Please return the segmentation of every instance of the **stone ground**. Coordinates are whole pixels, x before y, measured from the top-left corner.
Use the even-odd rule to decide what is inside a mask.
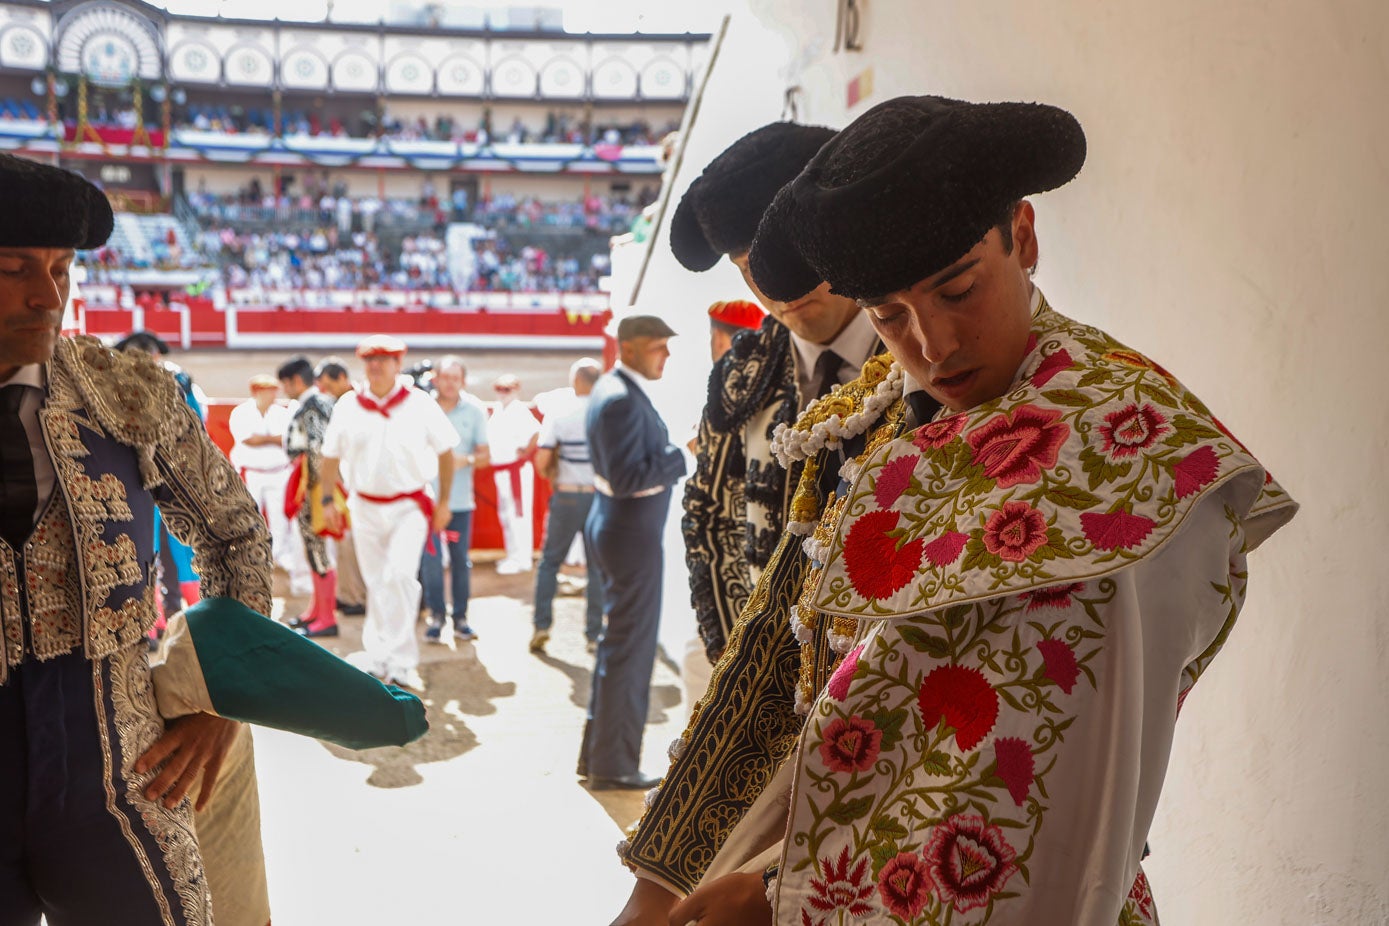
[[[432,728],[422,740],[408,746],[355,752],[273,730],[255,729],[264,839],[274,922],[279,926],[490,923],[539,924],[560,923],[607,924],[625,901],[633,878],[617,861],[613,848],[642,809],[642,792],[588,793],[574,774],[593,662],[583,639],[582,573],[563,583],[555,605],[556,624],[546,655],[528,652],[533,574],[499,577],[490,563],[478,561],[474,567],[470,623],[480,636],[475,642],[422,646],[424,699]],[[656,664],[642,766],[650,775],[664,772],[666,746],[682,730],[686,714],[678,670],[662,653]],[[344,658],[359,650],[361,618],[343,618],[343,636],[323,642]],[[276,604],[277,617],[294,614],[298,605],[281,597]]]

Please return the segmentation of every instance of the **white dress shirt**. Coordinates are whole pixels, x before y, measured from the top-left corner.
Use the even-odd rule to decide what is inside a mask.
[[[795,349],[797,362],[796,371],[798,393],[803,407],[816,397],[809,394],[815,385],[812,381],[817,361],[824,351],[832,350],[844,360],[836,376],[841,384],[849,382],[859,376],[863,362],[867,360],[878,338],[865,311],[857,311],[847,326],[828,344],[815,344],[792,332],[790,336]]]
[[[10,378],[0,383],[0,387],[19,384],[28,387],[20,402],[19,415],[24,427],[34,464],[34,473],[37,490],[37,503],[33,518],[36,523],[49,502],[56,485],[56,475],[43,438],[38,413],[46,396],[46,382],[42,365],[30,364],[19,368]]]

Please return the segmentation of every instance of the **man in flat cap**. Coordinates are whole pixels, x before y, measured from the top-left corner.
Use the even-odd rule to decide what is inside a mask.
[[[172,377],[147,354],[112,352],[93,339],[58,337],[74,251],[102,245],[113,227],[111,208],[100,191],[73,173],[0,154],[0,507],[0,567],[7,576],[0,598],[0,919],[31,926],[45,916],[54,924],[206,924],[212,921],[210,888],[236,908],[231,884],[220,884],[202,864],[191,790],[201,774],[198,806],[209,803],[228,752],[244,727],[209,714],[194,714],[166,723],[156,709],[145,637],[156,617],[152,574],[155,503],[173,532],[194,547],[205,593],[233,597],[263,614],[270,610],[270,547],[265,525],[230,465],[212,443]],[[263,886],[243,877],[236,891],[257,900],[257,909],[224,917],[227,923],[266,922]]]
[[[599,378],[592,391],[587,414],[587,437],[596,493],[584,531],[602,576],[606,630],[599,640],[588,712],[578,764],[578,775],[587,778],[590,790],[647,789],[657,781],[642,775],[639,765],[662,600],[663,534],[673,484],[686,474],[685,454],[669,441],[667,429],[646,391],[650,383],[661,378],[669,354],[668,341],[676,333],[658,316],[638,315],[622,319],[617,330],[619,360],[614,369]]]
[[[795,710],[798,679],[812,688],[830,656],[824,647],[806,649],[792,634],[787,612],[799,591],[806,563],[793,543],[783,555],[794,494],[806,457],[777,461],[770,444],[774,429],[792,424],[806,404],[853,380],[879,343],[867,319],[853,302],[819,285],[789,301],[767,297],[747,274],[747,255],[762,215],[780,187],[793,178],[834,132],[824,128],[776,122],[744,136],[716,158],[690,187],[674,215],[671,234],[673,252],[686,268],[703,272],[725,256],[742,270],[752,295],[770,312],[758,330],[737,335],[730,350],[714,367],[699,435],[696,471],[686,485],[683,528],[695,615],[711,662],[726,653],[739,625],[745,642],[733,659],[720,662],[705,697],[682,735],[666,779],[619,854],[639,877],[619,923],[655,923],[703,878],[712,859],[790,750],[802,720]],[[819,448],[812,456],[822,479],[834,481],[842,449]],[[797,521],[812,517],[824,490],[812,475]],[[775,573],[755,599],[754,615],[745,614],[752,588],[769,573]],[[853,389],[841,401],[862,403],[873,390]]]
[[[1111,924],[1155,921],[1151,895],[1139,868],[1181,701],[1223,644],[1244,599],[1248,552],[1289,519],[1297,507],[1251,455],[1172,374],[1137,352],[1053,310],[1030,279],[1040,251],[1033,207],[1021,197],[1070,181],[1085,159],[1084,135],[1070,113],[1038,104],[977,104],[917,96],[891,100],[868,111],[828,144],[773,201],[749,257],[755,280],[773,298],[792,299],[823,281],[861,303],[899,363],[885,380],[895,393],[933,397],[942,410],[900,437],[870,448],[844,469],[846,483],[805,544],[815,563],[799,601],[800,617],[820,615],[835,644],[852,646],[813,704],[795,763],[784,840],[762,896],[746,870],[728,879],[745,887],[741,912],[711,915],[698,893],[671,911],[670,921],[798,923],[841,921]],[[781,447],[815,442],[813,429],[779,436]]]
[[[400,373],[406,345],[395,337],[376,335],[363,340],[356,349],[366,368],[366,381],[355,393],[337,401],[323,439],[320,495],[329,531],[340,533],[344,522],[332,489],[340,480],[350,490],[347,504],[359,566],[367,591],[367,609],[362,635],[368,670],[379,678],[420,692],[425,684],[418,672],[419,642],[415,632],[422,589],[418,577],[422,553],[449,524],[454,448],[461,439],[437,403]]]

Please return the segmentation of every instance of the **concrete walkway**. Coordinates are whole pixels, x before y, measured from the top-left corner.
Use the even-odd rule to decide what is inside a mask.
[[[632,879],[612,850],[642,808],[642,792],[588,793],[573,775],[593,664],[582,639],[582,597],[557,597],[554,634],[545,656],[529,654],[532,574],[499,578],[490,564],[475,564],[470,622],[479,635],[477,642],[422,647],[431,732],[415,745],[354,752],[271,730],[255,730],[269,884],[275,926],[359,926],[469,924],[608,924],[631,889]],[[686,711],[675,666],[657,659],[642,768],[652,775],[665,771],[665,748],[684,726]],[[342,637],[325,642],[341,656],[359,649],[361,618],[345,618]]]

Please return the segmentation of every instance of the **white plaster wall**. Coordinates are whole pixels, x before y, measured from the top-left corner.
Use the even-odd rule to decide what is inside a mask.
[[[1304,505],[1298,519],[1251,557],[1250,596],[1229,644],[1186,704],[1147,864],[1164,920],[1175,923],[1389,924],[1389,572],[1384,563],[1389,512],[1380,475],[1389,445],[1389,404],[1375,398],[1389,340],[1389,276],[1381,262],[1388,242],[1385,119],[1389,8],[1372,0],[1211,4],[1202,0],[962,4],[905,0],[864,0],[863,53],[832,55],[834,4],[829,0],[752,0],[759,15],[789,39],[787,48],[766,47],[804,86],[803,118],[840,126],[874,103],[901,93],[936,93],[980,100],[1043,100],[1077,114],[1089,135],[1089,161],[1072,185],[1036,199],[1043,256],[1038,281],[1059,309],[1100,325],[1159,359],[1202,395]],[[699,164],[737,133],[776,115],[781,88],[761,86],[774,64],[744,57],[735,75],[722,68],[705,109],[715,117],[695,133],[691,162]],[[724,273],[676,278],[661,259],[662,283],[642,298],[694,318],[708,297],[737,290]],[[871,67],[876,91],[864,104],[846,110],[846,82]]]

